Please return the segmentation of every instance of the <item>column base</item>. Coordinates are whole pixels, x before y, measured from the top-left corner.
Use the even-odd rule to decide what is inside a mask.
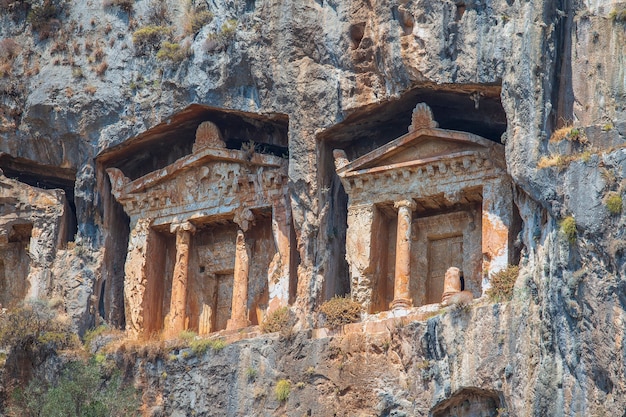
[[[173,319],[169,313],[164,320],[164,325],[162,333],[166,339],[177,338],[184,329],[185,331],[185,321],[180,318],[180,317]]]
[[[226,330],[236,330],[244,328],[250,326],[251,324],[249,320],[244,318],[242,319],[234,319],[232,318],[227,320]]]
[[[394,299],[390,304],[390,309],[394,310],[397,309],[407,309],[412,307],[412,299],[408,298],[397,298],[399,299]]]

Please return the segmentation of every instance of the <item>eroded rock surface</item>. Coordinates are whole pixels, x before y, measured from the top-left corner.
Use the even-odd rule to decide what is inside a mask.
[[[139,0],[131,14],[99,1],[65,4],[56,17],[48,38],[27,19],[28,11],[9,0],[0,16],[0,151],[35,165],[68,169],[76,175],[73,200],[78,225],[74,246],[57,248],[58,231],[49,226],[12,232],[18,244],[0,243],[10,269],[27,278],[0,289],[9,303],[34,291],[38,296],[64,296],[66,308],[81,332],[99,319],[131,328],[144,326],[140,300],[125,304],[124,285],[145,285],[140,278],[125,281],[124,266],[129,261],[144,269],[148,225],[132,223],[110,192],[125,183],[109,182],[106,168],[120,168],[132,182],[193,153],[196,126],[184,125],[185,116],[201,114],[230,129],[222,139],[259,140],[288,158],[287,183],[294,238],[279,242],[273,223],[262,237],[296,249],[287,263],[266,259],[276,272],[275,296],[287,299],[304,329],[315,325],[315,311],[326,298],[350,291],[348,263],[367,269],[358,254],[346,252],[346,227],[368,226],[372,210],[361,210],[358,219],[349,218],[347,194],[335,172],[333,149],[344,149],[340,167],[406,133],[415,103],[427,102],[442,129],[466,132],[503,144],[521,231],[507,241],[511,261],[521,265],[514,301],[500,305],[481,305],[379,331],[371,323],[341,337],[309,339],[305,330],[291,343],[268,337],[234,343],[220,352],[199,358],[150,363],[136,376],[162,403],[147,402],[156,415],[256,415],[448,415],[504,409],[511,415],[622,415],[626,407],[624,326],[626,299],[624,215],[606,204],[610,196],[622,196],[626,162],[623,145],[626,133],[624,66],[626,43],[624,21],[610,16],[626,7],[622,1],[495,0],[491,1],[250,1],[208,2],[214,18],[193,34],[183,32],[184,5],[168,0],[166,17],[154,16],[153,0]],[[63,206],[58,192],[34,190],[11,179],[10,186],[54,200],[32,216],[61,216]],[[165,39],[190,48],[180,63],[156,58],[157,52]],[[133,41],[133,34],[151,24],[167,28],[154,46]],[[273,399],[271,389],[280,377],[292,380],[292,393],[284,405]],[[106,156],[111,147],[128,145],[127,157],[113,166]],[[159,143],[149,153],[140,147],[151,128]],[[573,235],[561,232],[562,219],[574,219]],[[553,132],[568,124],[563,139],[550,141]],[[180,135],[167,139],[163,126],[175,126]],[[259,370],[253,383],[245,375],[247,365]],[[209,323],[200,301],[195,316]],[[207,235],[197,243],[220,245]],[[357,297],[372,297],[366,285]],[[207,143],[216,144],[215,136],[206,131]],[[495,210],[501,201],[496,197],[488,201]]]

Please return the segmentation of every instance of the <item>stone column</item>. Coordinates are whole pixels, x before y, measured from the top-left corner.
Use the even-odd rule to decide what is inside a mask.
[[[127,255],[125,263],[124,294],[126,329],[131,335],[136,335],[144,330],[144,299],[146,288],[148,284],[146,262],[146,254],[149,240],[151,219],[143,219],[131,218],[131,231],[129,237]]]
[[[497,272],[506,268],[509,262],[510,242],[510,231],[513,221],[513,200],[511,183],[509,177],[503,177],[485,183],[483,187],[482,218],[482,242],[483,262],[482,269],[488,273],[483,278],[483,293],[490,287],[489,282],[491,277]]]
[[[412,211],[417,207],[413,200],[409,199],[395,202],[394,207],[398,209],[396,252],[395,266],[394,299],[390,306],[391,309],[404,308],[408,308],[412,306],[412,301],[410,297],[410,260]]]
[[[165,332],[168,337],[173,337],[179,334],[186,326],[187,287],[188,283],[188,268],[189,254],[191,235],[195,231],[195,227],[189,222],[185,222],[178,224],[171,224],[170,231],[176,234],[176,255],[172,283],[172,287],[169,313],[165,325]]]
[[[270,314],[274,311],[284,306],[288,306],[291,292],[296,293],[296,288],[290,288],[291,250],[296,250],[291,248],[291,214],[288,209],[289,203],[288,196],[282,195],[273,200],[272,207],[272,232],[276,248],[276,252],[269,266],[267,275],[268,279],[269,300],[266,314]]]
[[[244,232],[240,228],[237,232],[234,273],[231,317],[227,323],[226,330],[235,330],[249,326],[247,303],[248,299],[248,286],[249,258],[248,249],[246,245]]]
[[[375,250],[372,250],[373,241],[376,237],[374,232],[375,230],[376,207],[372,204],[365,204],[363,205],[349,205],[348,209],[346,241],[346,259],[349,265],[351,281],[350,286],[352,299],[362,305],[365,311],[370,312],[373,296],[373,288],[375,284],[375,268],[373,260]]]

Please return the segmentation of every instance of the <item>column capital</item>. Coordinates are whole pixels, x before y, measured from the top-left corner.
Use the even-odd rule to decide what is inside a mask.
[[[186,232],[195,233],[196,229],[196,228],[192,223],[188,221],[184,221],[184,222],[175,223],[171,223],[170,228],[170,232],[172,233],[176,233],[186,231]]]
[[[410,210],[415,210],[417,206],[414,200],[410,198],[409,199],[399,200],[394,202],[394,208],[406,207],[412,209]]]

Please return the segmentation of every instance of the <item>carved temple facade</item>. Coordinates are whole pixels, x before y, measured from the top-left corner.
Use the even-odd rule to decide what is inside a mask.
[[[64,190],[58,189],[41,189],[7,177],[0,170],[0,306],[4,308],[15,307],[27,299],[42,298],[48,296],[51,288],[51,270],[57,250],[65,245],[72,228],[72,216]]]
[[[508,265],[511,260],[514,216],[511,181],[506,172],[503,145],[470,133],[441,129],[433,119],[431,109],[421,102],[414,110],[408,133],[352,161],[348,161],[344,150],[334,151],[336,170],[348,195],[348,225],[346,241],[346,255],[349,266],[352,298],[362,304],[369,313],[439,303],[444,291],[444,275],[451,266],[459,268],[465,290],[479,298],[488,287],[490,276]]]
[[[186,152],[179,152],[159,165],[155,163],[140,173],[136,161],[150,161],[149,140],[143,138],[144,153],[130,147],[109,155],[102,170],[109,179],[111,193],[128,217],[129,236],[122,260],[125,327],[133,333],[162,333],[172,338],[184,330],[193,330],[202,335],[222,330],[234,330],[261,323],[267,314],[294,301],[297,291],[297,248],[291,213],[286,159],[241,140],[243,134],[263,134],[256,121],[238,132],[235,122],[223,123],[227,133],[239,139],[224,138],[218,124],[202,119],[184,128],[192,134]],[[489,286],[490,277],[512,261],[512,239],[516,226],[511,181],[506,172],[503,145],[474,134],[438,128],[429,107],[422,103],[415,108],[409,132],[350,162],[342,149],[334,152],[336,171],[348,196],[346,246],[351,296],[370,313],[479,298]],[[168,137],[177,133],[176,126],[162,125],[157,133],[145,132],[165,144],[183,143]],[[161,160],[167,153],[160,152],[150,160]],[[265,138],[270,145],[284,142]],[[286,128],[277,135],[286,139]]]
[[[278,156],[256,152],[253,145],[240,149],[227,149],[219,128],[211,122],[203,122],[198,127],[192,153],[164,167],[132,180],[116,167],[107,169],[113,194],[130,218],[130,232],[125,267],[124,290],[126,329],[136,333],[164,332],[169,338],[186,329],[205,334],[225,329],[232,330],[260,323],[266,314],[289,303],[291,270],[293,232],[287,183],[287,159]]]

